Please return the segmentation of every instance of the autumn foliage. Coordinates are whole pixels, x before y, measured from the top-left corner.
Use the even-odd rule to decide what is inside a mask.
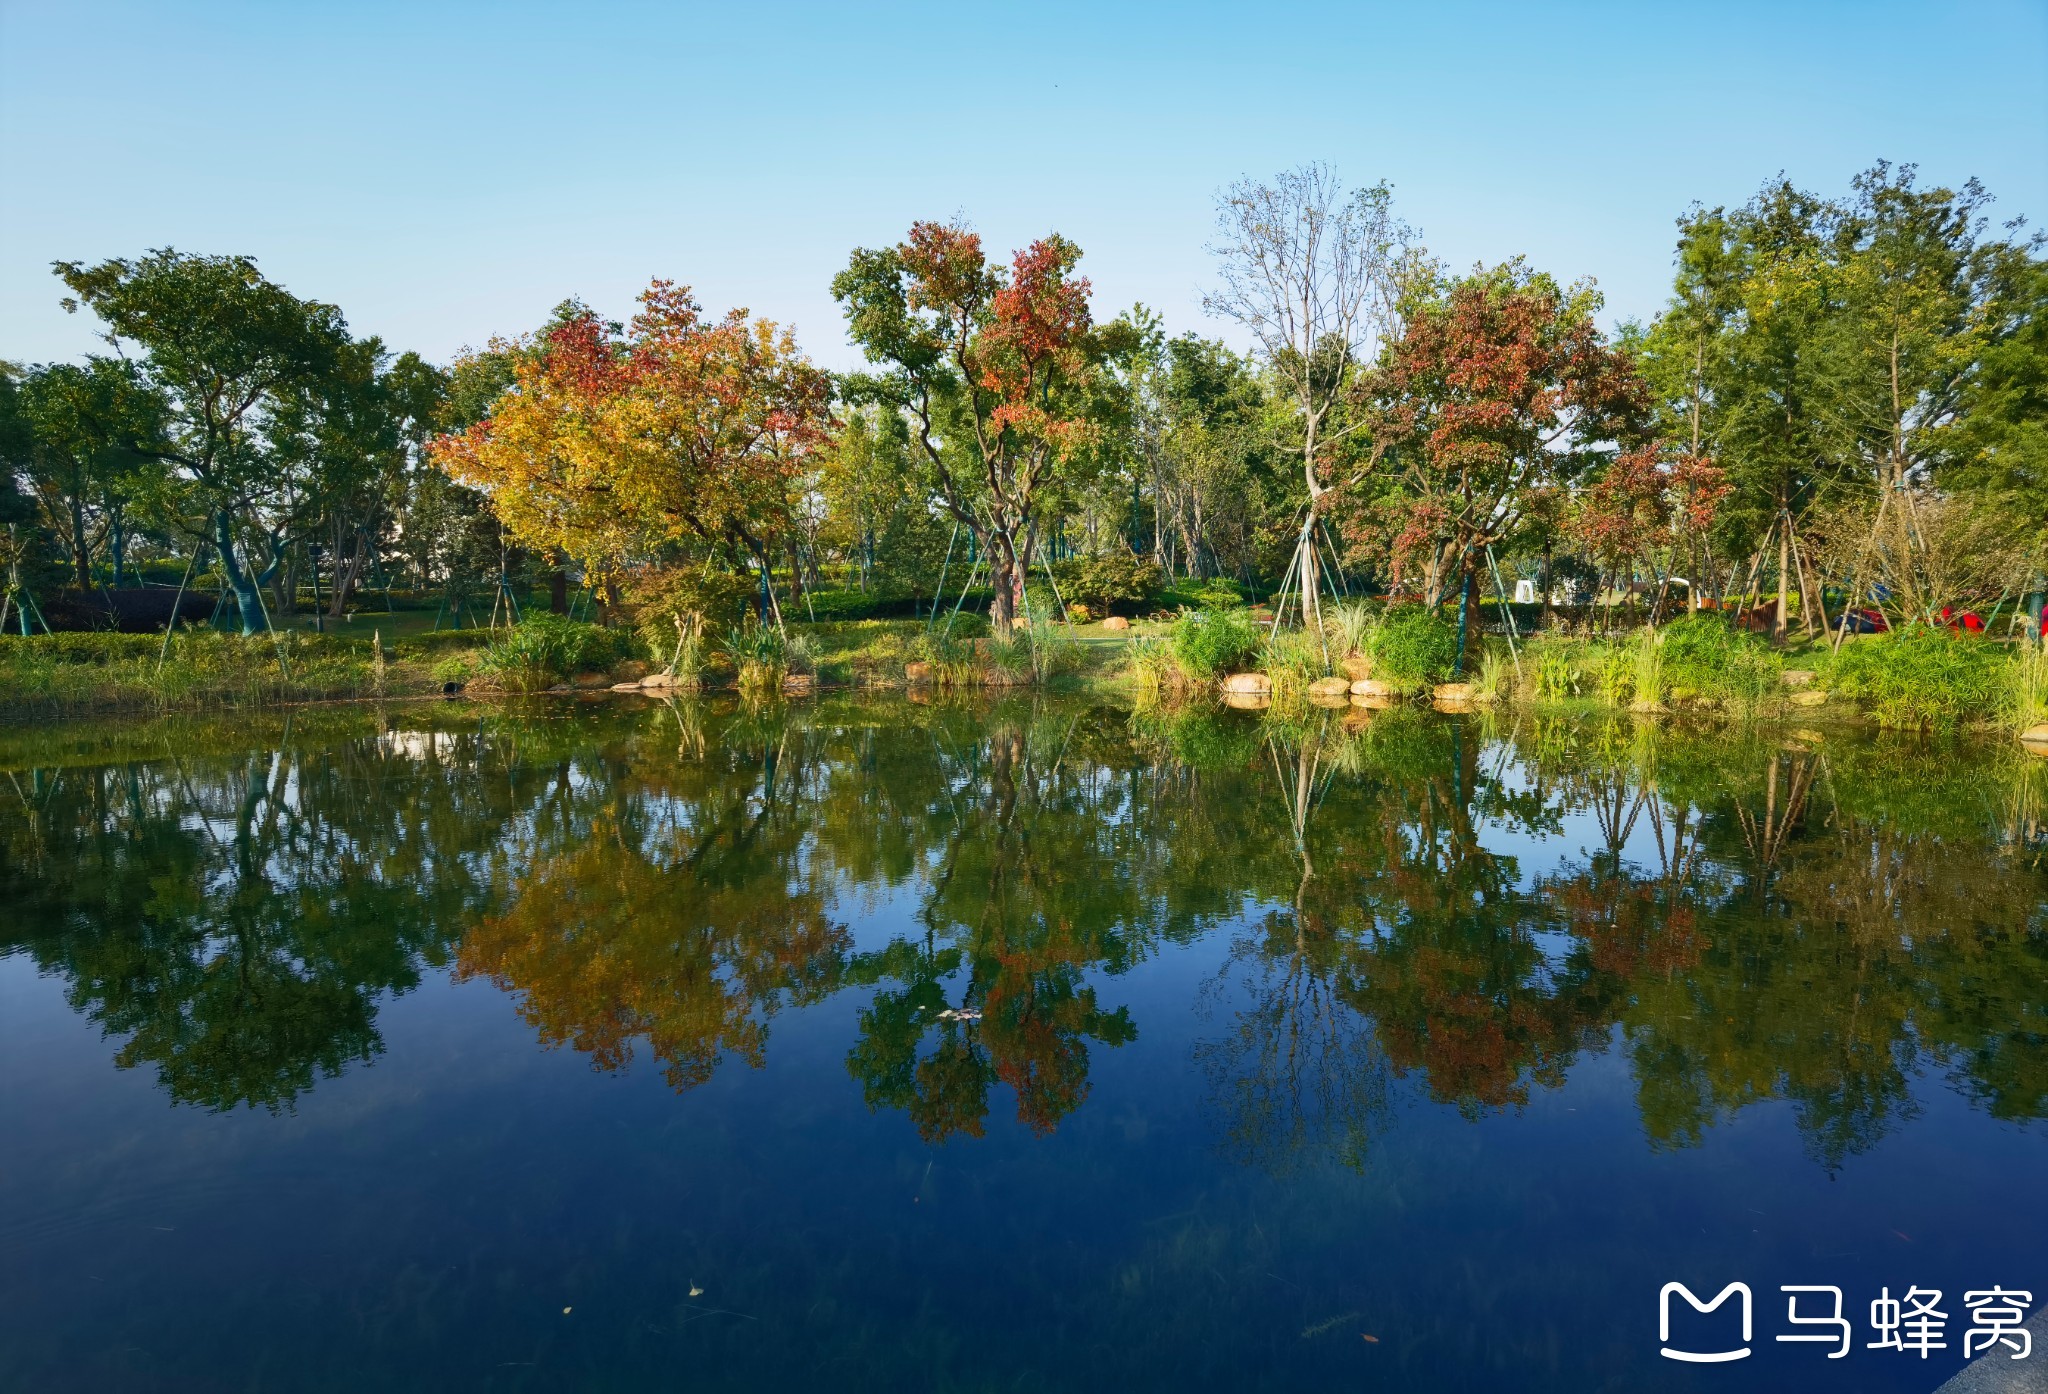
[[[513,360],[513,381],[481,422],[432,442],[431,457],[457,479],[487,493],[509,532],[525,546],[568,554],[601,578],[667,543],[689,537],[758,560],[789,525],[792,485],[808,457],[827,443],[831,419],[829,377],[803,357],[790,331],[737,310],[708,321],[686,288],[658,279],[640,296],[640,310],[622,336],[582,308],[536,337],[491,346]]]

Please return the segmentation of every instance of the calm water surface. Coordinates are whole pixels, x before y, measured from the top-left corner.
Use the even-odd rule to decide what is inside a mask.
[[[1933,747],[1780,729],[1688,732],[1584,720],[1512,723],[1397,712],[1279,724],[1246,714],[1159,715],[1031,699],[987,707],[839,700],[779,710],[568,703],[522,715],[450,707],[0,733],[0,1390],[1929,1390],[1960,1368],[1964,1289],[2027,1287],[2048,1303],[2048,771],[1994,746]],[[1682,1366],[1658,1357],[1658,1291],[1677,1279],[1705,1297],[1738,1279],[1757,1291],[1755,1355],[1733,1366]],[[1916,1285],[1945,1290],[1949,1347],[1927,1359],[1867,1349],[1869,1300]],[[1783,1283],[1839,1285],[1857,1329],[1850,1358],[1785,1343]],[[1679,1318],[1673,1342],[1728,1345],[1718,1318]]]

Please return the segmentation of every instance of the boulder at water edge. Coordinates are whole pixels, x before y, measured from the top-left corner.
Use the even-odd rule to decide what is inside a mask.
[[[1223,679],[1222,684],[1223,691],[1227,694],[1254,695],[1271,695],[1271,680],[1265,674],[1249,673],[1231,675]]]
[[[1353,697],[1366,697],[1389,700],[1396,698],[1401,694],[1395,686],[1382,680],[1366,678],[1354,681],[1349,688]]]
[[[1102,621],[1102,628],[1107,631],[1125,631],[1131,627],[1130,619],[1119,616],[1109,616]]]
[[[2020,736],[2022,743],[2035,753],[2048,756],[2048,723],[2040,723],[2027,728]]]
[[[1332,676],[1319,679],[1311,683],[1308,690],[1311,696],[1320,697],[1340,696],[1348,697],[1351,687],[1351,681],[1343,677]]]

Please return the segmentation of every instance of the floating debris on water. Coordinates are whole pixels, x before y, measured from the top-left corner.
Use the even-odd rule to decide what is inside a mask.
[[[1301,1333],[1301,1339],[1308,1339],[1322,1334],[1336,1327],[1356,1319],[1358,1313],[1353,1311],[1338,1315],[1304,1329]]]

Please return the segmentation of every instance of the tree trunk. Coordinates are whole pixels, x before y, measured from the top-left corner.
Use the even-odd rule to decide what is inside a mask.
[[[1790,567],[1789,542],[1789,528],[1780,528],[1779,534],[1777,591],[1773,624],[1773,641],[1783,643],[1786,634],[1788,610],[1787,606],[1788,594],[1787,580]]]
[[[236,556],[230,515],[225,509],[216,511],[214,519],[215,545],[221,558],[225,576],[235,596],[243,633],[247,635],[263,632],[269,628],[255,578]]]
[[[121,587],[125,580],[125,549],[128,539],[128,532],[125,522],[125,506],[117,503],[111,507],[109,523],[109,544],[112,572],[112,583],[115,588]]]
[[[569,613],[568,578],[560,557],[557,556],[555,565],[548,577],[550,600],[550,613],[565,616]]]
[[[1320,622],[1319,581],[1317,559],[1313,541],[1314,511],[1312,507],[1308,528],[1303,531],[1299,547],[1302,624],[1305,631],[1313,631]]]
[[[992,628],[1001,635],[1011,634],[1018,615],[1021,583],[1015,548],[1010,538],[1000,533],[993,533],[989,540],[989,556],[991,583],[993,592],[990,615]]]
[[[75,574],[75,584],[81,592],[89,591],[92,585],[90,570],[90,550],[82,501],[75,493],[70,503],[71,523],[71,545]]]

